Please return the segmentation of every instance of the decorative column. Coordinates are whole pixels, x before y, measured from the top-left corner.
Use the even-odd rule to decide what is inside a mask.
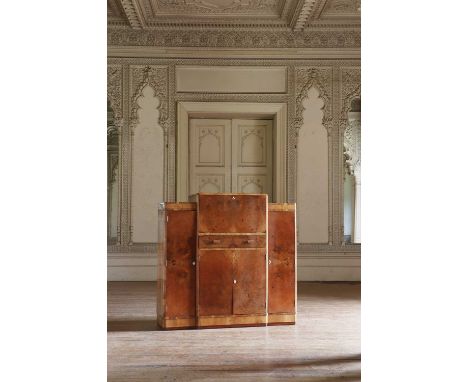
[[[355,177],[355,192],[354,217],[353,240],[354,243],[361,243],[361,214],[360,212],[361,190],[361,119],[360,112],[348,112],[348,124],[344,133],[344,146],[345,164],[349,173]]]

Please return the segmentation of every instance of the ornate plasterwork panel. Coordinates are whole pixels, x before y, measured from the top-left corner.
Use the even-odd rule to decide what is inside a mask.
[[[107,96],[113,111],[114,123],[118,128],[122,118],[122,78],[122,65],[108,65],[107,70]]]
[[[347,170],[350,175],[354,175],[359,182],[361,178],[361,124],[360,119],[354,118],[350,119],[347,127],[344,132],[344,153],[345,165]]]
[[[348,112],[351,111],[351,104],[354,99],[361,97],[361,82],[360,67],[342,67],[341,70],[341,77],[340,81],[341,85],[341,109],[340,118],[342,122],[342,128],[347,124],[348,116]]]
[[[227,14],[238,13],[251,15],[252,14],[258,14],[263,15],[268,14],[277,15],[280,11],[282,0],[152,0],[153,9],[154,15],[167,14],[173,14],[179,12],[189,11],[197,13],[206,14],[213,13],[218,14],[229,13]]]
[[[119,0],[107,0],[107,15],[108,25],[125,26],[129,25],[129,24],[121,3]]]
[[[160,103],[159,108],[159,123],[165,132],[167,132],[168,108],[168,85],[168,66],[156,66],[132,65],[130,68],[130,87],[132,96],[131,101],[130,118],[132,127],[134,127],[138,121],[138,111],[139,107],[138,102],[138,98],[142,96],[142,91],[147,85],[151,86],[154,91],[154,95],[158,97]]]
[[[314,67],[300,67],[296,68],[295,77],[296,82],[295,99],[295,106],[296,110],[295,125],[296,131],[302,127],[303,123],[303,113],[304,109],[303,102],[306,98],[311,87],[315,87],[319,92],[319,96],[324,102],[322,109],[324,113],[323,118],[323,125],[328,131],[332,126],[332,68]]]
[[[206,28],[217,30],[229,28],[246,28],[251,30],[261,28],[273,29],[277,31],[302,31],[305,26],[313,26],[323,24],[323,20],[328,23],[341,24],[350,22],[355,25],[360,19],[360,0],[302,0],[108,0],[108,26],[113,27],[124,25],[129,25],[134,29],[141,29],[164,28],[170,30],[180,30],[187,27]]]
[[[308,30],[299,34],[288,31],[279,31],[265,30],[261,31],[239,30],[224,31],[212,30],[180,30],[176,31],[170,30],[135,30],[118,28],[109,28],[108,33],[108,44],[115,46],[150,46],[173,47],[198,47],[253,48],[355,48],[360,47],[361,38],[359,29],[335,30],[331,29],[317,30]]]

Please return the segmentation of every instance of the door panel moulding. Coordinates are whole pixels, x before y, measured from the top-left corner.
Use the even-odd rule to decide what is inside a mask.
[[[234,102],[178,102],[177,107],[177,139],[176,156],[177,160],[176,169],[176,198],[177,202],[189,201],[189,118],[205,118],[209,115],[216,116],[223,115],[223,118],[234,118],[240,116],[243,118],[255,117],[268,118],[273,118],[274,165],[273,172],[273,193],[276,203],[287,202],[286,197],[286,189],[287,179],[286,175],[287,161],[287,103],[256,103]]]

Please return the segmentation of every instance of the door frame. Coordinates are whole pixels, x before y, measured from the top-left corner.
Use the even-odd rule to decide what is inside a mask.
[[[274,202],[283,203],[287,201],[286,188],[287,190],[287,178],[286,174],[287,164],[287,103],[258,103],[236,102],[177,102],[177,128],[176,151],[176,198],[177,202],[184,202],[189,200],[189,118],[246,118],[273,119],[273,194]]]

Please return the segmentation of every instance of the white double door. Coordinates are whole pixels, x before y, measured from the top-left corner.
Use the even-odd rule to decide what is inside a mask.
[[[272,173],[272,120],[222,119],[191,119],[189,127],[189,144],[190,171],[189,175],[190,189],[190,194],[195,194],[199,192],[205,192],[216,193],[220,192],[247,193],[265,193],[269,195],[269,200],[273,201],[272,188],[273,184]]]

